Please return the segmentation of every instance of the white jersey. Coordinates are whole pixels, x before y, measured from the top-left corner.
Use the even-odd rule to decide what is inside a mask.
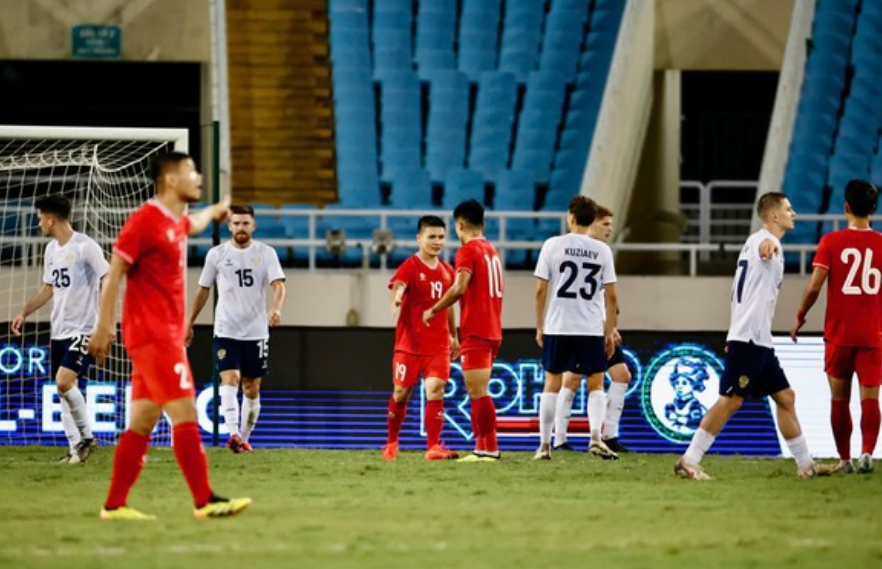
[[[216,278],[218,286],[218,301],[215,315],[214,336],[242,340],[261,340],[269,337],[266,291],[271,282],[285,279],[276,251],[266,244],[252,240],[247,248],[238,248],[229,241],[214,247],[208,252],[198,285],[210,289]]]
[[[607,244],[585,235],[570,233],[565,235],[550,238],[543,244],[534,274],[538,278],[549,282],[544,334],[552,335],[604,336],[605,302],[603,286],[617,282],[612,252]]]
[[[757,345],[772,348],[772,321],[784,272],[784,261],[780,242],[772,233],[765,229],[760,229],[748,238],[739,256],[731,294],[731,320],[727,341],[752,342]],[[759,250],[760,244],[766,239],[772,240],[778,248],[778,253],[769,260],[764,260],[760,257]]]
[[[43,282],[53,287],[53,306],[51,316],[51,339],[56,340],[68,339],[74,336],[91,334],[97,323],[100,279],[108,273],[109,265],[99,245],[93,240],[82,233],[74,232],[66,244],[62,246],[53,238],[45,248]]]

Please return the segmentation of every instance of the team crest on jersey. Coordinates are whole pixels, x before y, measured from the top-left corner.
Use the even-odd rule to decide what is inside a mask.
[[[69,263],[73,263],[76,259],[76,255],[72,252],[68,251],[70,252],[67,252],[64,258],[65,261]]]
[[[253,265],[261,265],[263,261],[261,257],[257,256],[253,257],[252,256],[251,263]]]
[[[420,273],[419,276],[421,282],[426,280],[426,275],[424,273]]]
[[[168,229],[167,232],[167,237],[169,241],[170,242],[174,241],[175,238],[175,234],[173,229]]]
[[[663,437],[671,442],[683,444],[688,443],[699,426],[702,418],[717,399],[720,378],[723,372],[723,365],[714,353],[699,345],[685,344],[662,352],[652,360],[646,369],[640,391],[641,406],[652,427]]]
[[[218,360],[222,360],[225,358],[226,354],[226,350],[224,349],[219,349],[217,352],[217,356]]]
[[[738,381],[740,390],[741,389],[745,389],[749,385],[750,381],[749,377],[745,375],[741,375],[743,376],[740,376]]]

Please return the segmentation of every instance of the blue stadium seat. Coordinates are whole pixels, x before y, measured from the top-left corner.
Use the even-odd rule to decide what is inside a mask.
[[[482,175],[476,171],[460,168],[454,168],[448,172],[442,199],[442,207],[446,209],[451,209],[463,201],[470,199],[475,199],[480,202],[484,202],[484,183]]]
[[[404,169],[397,171],[392,180],[391,205],[396,208],[429,209],[434,207],[432,200],[432,183],[428,171],[420,168]]]

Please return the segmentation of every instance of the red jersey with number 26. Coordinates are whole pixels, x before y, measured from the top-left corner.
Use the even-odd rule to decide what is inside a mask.
[[[461,311],[460,338],[475,337],[491,340],[502,340],[501,318],[503,290],[502,265],[497,250],[484,237],[471,239],[458,250],[455,258],[456,272],[466,271],[471,273],[471,279],[464,295],[460,300]]]
[[[453,284],[453,268],[439,259],[434,269],[426,264],[416,253],[401,264],[389,283],[389,288],[399,282],[405,285],[395,337],[395,350],[418,355],[431,355],[448,354],[450,350],[450,335],[447,310],[441,311],[431,318],[427,327],[422,321],[422,314],[434,305]]]
[[[184,248],[191,221],[186,215],[177,217],[160,202],[154,199],[147,202],[127,219],[114,246],[114,253],[128,263],[122,321],[124,347],[130,349],[150,343],[167,344],[171,346],[183,346],[185,338],[185,265]]]
[[[825,340],[835,345],[859,347],[882,347],[882,234],[873,230],[845,229],[822,236],[812,265],[828,270],[827,299],[824,333]]]

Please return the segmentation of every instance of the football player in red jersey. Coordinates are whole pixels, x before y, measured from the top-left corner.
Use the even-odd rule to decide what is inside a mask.
[[[831,390],[831,423],[842,472],[870,473],[873,469],[872,457],[880,429],[879,391],[882,380],[882,244],[882,235],[870,227],[870,216],[877,210],[878,190],[870,182],[852,179],[845,187],[845,212],[849,227],[824,235],[821,239],[813,262],[814,270],[805,292],[790,337],[796,342],[797,334],[805,323],[807,314],[816,301],[825,282],[827,282],[827,299],[824,330],[825,348],[825,367]],[[860,384],[862,448],[861,456],[852,464],[850,444],[852,421],[849,407],[852,377],[856,373]]]
[[[192,494],[197,518],[211,518],[235,515],[251,505],[249,498],[227,499],[216,496],[210,487],[207,463],[199,432],[193,379],[185,349],[185,248],[187,235],[201,232],[212,220],[223,221],[229,214],[229,198],[189,216],[185,214],[186,206],[200,198],[202,178],[192,158],[182,153],[174,152],[157,157],[152,169],[156,195],[128,218],[115,243],[109,271],[100,297],[98,322],[89,342],[89,350],[101,365],[116,334],[116,306],[122,279],[127,278],[122,317],[123,342],[132,362],[132,402],[129,428],[121,436],[115,453],[110,490],[99,517],[106,520],[147,520],[156,518],[127,506],[128,494],[142,470],[152,430],[163,412],[168,415],[173,426],[174,453]]]
[[[445,221],[436,216],[424,216],[419,219],[416,239],[419,247],[418,252],[402,263],[390,281],[390,306],[393,317],[398,317],[392,366],[393,393],[388,403],[388,438],[383,450],[383,460],[397,459],[399,433],[406,414],[407,405],[414,388],[422,377],[425,382],[426,395],[425,422],[427,445],[426,460],[439,460],[457,458],[457,453],[446,448],[440,440],[444,419],[443,401],[445,385],[449,379],[451,358],[459,355],[453,307],[442,311],[431,319],[427,328],[422,321],[423,312],[434,304],[453,283],[454,269],[440,258],[446,239]]]
[[[468,393],[472,403],[472,423],[476,444],[474,453],[459,460],[469,462],[494,462],[500,459],[496,433],[496,410],[488,390],[494,360],[502,343],[501,317],[503,290],[502,265],[497,250],[484,236],[484,208],[478,201],[472,199],[461,203],[453,210],[456,232],[463,246],[457,252],[455,260],[456,272],[454,284],[435,305],[424,312],[421,319],[427,325],[435,314],[460,301],[461,318],[460,329],[460,349],[462,370]]]

